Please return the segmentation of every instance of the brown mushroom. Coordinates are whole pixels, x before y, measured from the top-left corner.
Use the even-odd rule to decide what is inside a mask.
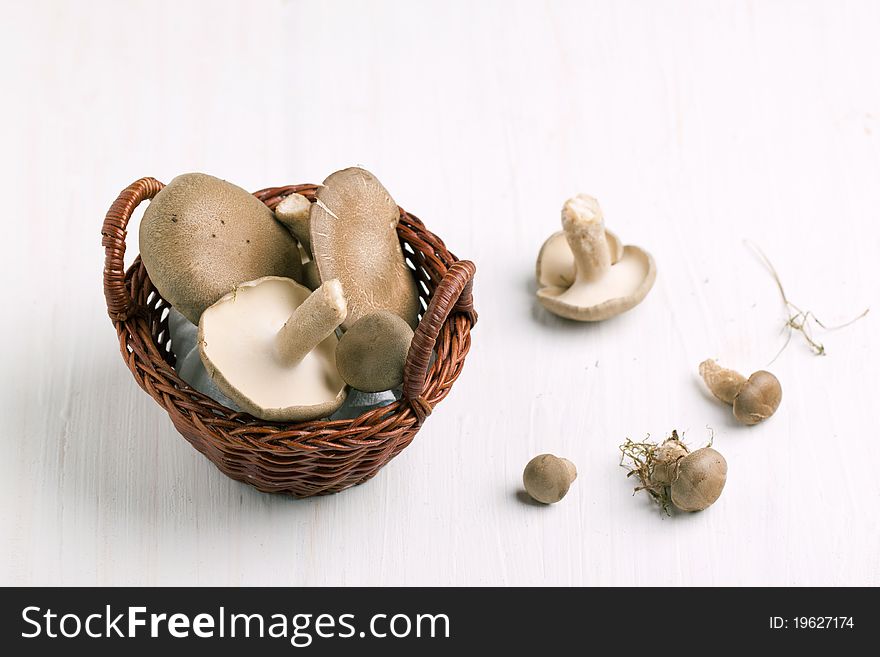
[[[701,511],[712,505],[720,496],[726,484],[727,464],[723,456],[710,445],[691,452],[681,440],[677,431],[673,431],[671,436],[659,445],[649,441],[637,442],[627,439],[620,448],[622,453],[621,464],[629,470],[628,476],[636,476],[641,484],[634,491],[646,491],[661,508],[669,513],[670,504],[682,511],[689,512]]]
[[[240,283],[271,275],[301,279],[301,263],[295,240],[274,218],[272,211],[250,193],[226,181],[200,173],[190,173],[175,177],[151,202],[144,213],[139,232],[140,256],[152,282],[163,298],[196,325],[203,311]]]
[[[727,465],[725,458],[717,451],[711,447],[703,447],[689,454],[677,462],[677,474],[669,489],[670,499],[677,508],[686,512],[702,511],[712,505],[720,496],[726,483]]]
[[[551,454],[542,454],[533,458],[526,466],[523,473],[523,483],[527,493],[535,500],[544,504],[552,504],[561,500],[567,494],[572,482],[577,478],[577,469],[571,461]]]
[[[414,333],[405,321],[390,311],[380,311],[365,316],[354,323],[341,337],[336,349],[336,365],[341,376],[351,387],[364,392],[377,392],[394,389],[403,382],[405,364]]]
[[[699,371],[708,388],[717,399],[733,407],[733,413],[737,420],[746,425],[754,425],[772,416],[779,407],[782,397],[781,384],[773,374],[764,370],[755,371],[748,379],[736,371],[721,367],[713,360],[707,359],[700,364]]]
[[[418,290],[412,274],[405,261],[396,230],[399,219],[399,207],[374,175],[364,169],[353,167],[331,174],[318,191],[310,212],[312,254],[321,280],[338,279],[342,283],[349,309],[348,317],[343,326],[345,330],[361,318],[379,310],[393,311],[413,328],[417,326],[420,307]]]

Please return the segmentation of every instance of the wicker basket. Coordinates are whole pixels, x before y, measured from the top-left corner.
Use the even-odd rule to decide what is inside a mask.
[[[470,346],[470,332],[478,317],[473,307],[472,286],[475,264],[459,260],[416,217],[401,209],[398,235],[427,308],[418,326],[406,361],[402,400],[385,407],[374,409],[352,420],[318,421],[289,424],[268,422],[228,409],[187,385],[174,370],[175,355],[169,337],[167,319],[169,305],[153,286],[139,257],[126,272],[123,263],[127,223],[136,207],[159,192],[164,185],[153,178],[142,178],[123,190],[106,215],[102,231],[105,260],[103,282],[108,311],[118,334],[121,353],[138,384],[166,410],[177,430],[225,474],[265,492],[286,493],[301,497],[337,492],[366,481],[410,443],[426,417],[447,394],[460,373]],[[287,195],[297,192],[313,200],[317,185],[295,185],[261,190],[254,195],[272,209]]]

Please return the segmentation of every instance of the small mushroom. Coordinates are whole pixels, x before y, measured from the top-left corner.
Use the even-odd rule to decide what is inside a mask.
[[[686,512],[695,512],[704,510],[713,504],[720,496],[726,483],[727,465],[725,458],[717,451],[711,447],[702,447],[676,461],[676,476],[669,488],[670,499],[677,508]]]
[[[764,370],[755,371],[748,379],[736,371],[719,366],[714,360],[708,359],[699,364],[699,373],[714,396],[723,402],[733,407],[733,413],[737,420],[746,425],[754,425],[772,416],[779,407],[782,397],[781,384],[773,374]]]
[[[355,322],[341,337],[336,349],[336,365],[341,376],[351,387],[364,392],[379,392],[394,389],[403,382],[404,367],[414,332],[405,321],[390,311],[380,311],[365,316]]]
[[[203,313],[199,326],[199,349],[205,367],[220,389],[242,409],[258,418],[271,421],[305,421],[329,416],[344,402],[347,387],[335,367],[336,329],[346,317],[346,303],[339,280],[329,280],[313,292],[292,280],[278,277],[265,277],[238,286]]]
[[[307,254],[311,254],[310,224],[309,220],[311,203],[304,195],[293,193],[284,198],[275,208],[275,218],[284,225],[295,239],[302,245]]]
[[[693,512],[705,510],[719,498],[726,484],[727,464],[723,456],[709,445],[691,452],[681,440],[677,431],[673,431],[671,436],[659,445],[649,441],[635,442],[629,439],[620,447],[622,454],[621,465],[629,470],[628,476],[636,476],[641,484],[634,491],[646,491],[663,510],[669,513],[670,504],[685,512]]]
[[[538,299],[547,310],[564,318],[581,321],[601,321],[615,316],[633,308],[641,302],[653,286],[656,276],[656,267],[652,256],[640,248],[630,245],[624,246],[621,255],[618,240],[605,230],[603,214],[595,198],[582,194],[566,201],[562,211],[563,232],[575,264],[573,282],[568,282],[572,275],[564,266],[565,255],[558,238],[545,244],[539,257],[538,272],[539,284],[544,286],[537,291]]]
[[[238,284],[270,275],[301,279],[301,262],[295,241],[284,227],[275,221],[271,210],[248,192],[226,181],[199,172],[179,175],[156,195],[145,211],[139,230],[140,256],[152,282],[163,297],[194,324],[198,324],[202,312]]]
[[[316,202],[311,205],[310,215],[312,252],[321,280],[339,279],[345,291],[349,314],[343,326],[346,330],[360,318],[379,310],[388,310],[403,318],[413,329],[417,326],[420,307],[418,290],[412,274],[405,261],[396,230],[399,219],[399,208],[381,183],[369,171],[354,167],[333,173],[316,193]]]
[[[561,500],[567,493],[571,484],[577,477],[577,470],[575,465],[569,460],[550,454],[542,454],[533,458],[526,466],[523,473],[523,483],[528,495],[535,500],[544,504],[552,504]]]

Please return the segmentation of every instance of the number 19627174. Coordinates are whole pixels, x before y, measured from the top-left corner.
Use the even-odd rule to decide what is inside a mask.
[[[769,619],[770,629],[854,629],[854,621],[853,617],[843,616],[803,616],[788,618],[774,616]]]

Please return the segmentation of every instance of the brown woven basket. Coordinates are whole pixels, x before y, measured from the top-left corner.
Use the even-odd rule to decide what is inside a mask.
[[[398,235],[426,307],[416,332],[406,361],[402,400],[350,420],[318,421],[289,424],[268,422],[228,409],[187,385],[174,370],[175,355],[169,337],[167,320],[169,304],[158,294],[138,256],[126,272],[123,263],[127,223],[138,204],[156,195],[165,185],[152,178],[142,178],[123,190],[106,215],[102,231],[105,259],[103,282],[108,311],[118,334],[121,353],[138,384],[165,409],[179,432],[225,474],[265,492],[286,493],[301,497],[337,492],[368,480],[409,444],[432,409],[445,398],[460,373],[470,346],[470,332],[477,318],[472,299],[473,262],[458,260],[445,246],[442,240],[427,230],[419,219],[400,208]],[[297,192],[313,200],[317,185],[294,185],[260,190],[254,195],[272,209],[287,195]]]

